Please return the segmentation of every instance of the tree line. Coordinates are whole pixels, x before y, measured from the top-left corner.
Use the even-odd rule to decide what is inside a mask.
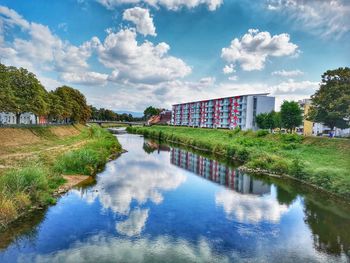
[[[16,115],[16,123],[20,124],[20,116],[24,113],[28,112],[32,113],[36,116],[47,116],[49,122],[85,122],[91,117],[91,109],[87,104],[85,96],[76,89],[68,86],[59,87],[52,91],[48,92],[34,74],[23,68],[18,68],[1,64],[0,65],[0,112],[10,112]]]
[[[91,114],[91,118],[92,120],[111,121],[124,121],[128,122],[133,121],[140,121],[144,119],[142,118],[138,118],[134,117],[130,114],[125,113],[121,114],[119,114],[111,110],[103,108],[98,109],[92,106],[90,106]]]
[[[343,129],[349,127],[350,115],[350,68],[346,67],[326,71],[322,76],[320,87],[311,98],[311,103],[309,111],[307,115],[303,117],[303,111],[297,102],[293,101],[284,101],[279,112],[262,113],[256,116],[256,122],[259,128],[272,130],[276,128],[284,128],[291,133],[297,127],[301,126],[304,118],[309,121],[321,123],[327,126],[333,131],[335,127]]]

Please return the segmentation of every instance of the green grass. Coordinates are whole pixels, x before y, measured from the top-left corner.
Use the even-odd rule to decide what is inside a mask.
[[[72,139],[75,143],[78,139],[88,141],[78,149],[72,150],[54,157],[48,161],[47,153],[29,162],[18,163],[18,165],[15,169],[7,170],[0,177],[0,227],[5,226],[31,207],[32,206],[43,206],[55,203],[55,199],[51,196],[59,186],[64,183],[63,175],[72,174],[93,175],[103,168],[108,159],[113,155],[121,151],[121,146],[115,137],[107,131],[97,126],[93,126],[89,128],[83,129],[81,134],[73,138],[64,140],[63,144],[68,143]],[[40,130],[41,133],[46,133],[46,130]],[[56,144],[56,138],[52,137]]]
[[[350,140],[308,137],[304,137],[294,134],[269,134],[264,131],[253,132],[249,131],[192,128],[186,127],[155,126],[150,127],[129,127],[126,129],[130,132],[143,134],[150,137],[174,142],[191,146],[217,154],[226,156],[233,159],[240,160],[247,168],[262,169],[271,173],[286,174],[309,183],[346,198],[350,200]]]
[[[94,126],[89,129],[89,137],[96,138],[85,145],[85,146],[80,149],[69,152],[59,157],[54,167],[55,171],[62,174],[73,174],[92,175],[104,167],[104,163],[105,164],[112,153],[121,152],[121,146],[113,135],[100,128]]]

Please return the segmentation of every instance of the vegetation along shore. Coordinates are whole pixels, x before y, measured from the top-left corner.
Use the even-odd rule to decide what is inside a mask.
[[[99,127],[95,126],[88,127],[81,125],[68,125],[63,126],[24,128],[1,128],[0,153],[0,229],[5,227],[10,223],[28,211],[49,205],[55,203],[54,195],[58,188],[66,183],[64,175],[90,176],[95,174],[102,169],[107,161],[122,151],[121,146],[115,137],[107,131]]]
[[[242,162],[245,168],[274,174],[287,175],[297,179],[321,188],[329,192],[350,200],[350,140],[346,139],[332,139],[316,137],[305,137],[295,134],[270,134],[265,130],[261,130],[256,132],[235,130],[205,129],[182,127],[158,126],[153,126],[149,127],[127,127],[128,132],[141,134],[162,140],[170,141],[187,145],[238,160]]]

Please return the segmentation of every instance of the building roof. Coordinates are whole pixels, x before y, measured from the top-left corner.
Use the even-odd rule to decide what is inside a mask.
[[[209,101],[213,100],[217,100],[229,98],[235,97],[252,96],[266,96],[270,94],[271,93],[257,93],[255,94],[250,94],[238,95],[223,97],[220,98],[206,99],[195,101],[186,102],[182,103],[173,104],[172,106],[175,106],[185,104],[201,102]]]

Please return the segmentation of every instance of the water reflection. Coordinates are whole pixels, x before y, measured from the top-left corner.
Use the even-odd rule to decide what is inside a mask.
[[[216,160],[211,159],[189,151],[177,148],[171,148],[171,163],[207,179],[226,186],[232,190],[224,189],[215,194],[215,203],[223,208],[228,218],[247,223],[258,223],[264,220],[272,222],[278,222],[282,214],[289,210],[287,205],[280,205],[274,197],[269,195],[271,191],[270,185],[262,181],[247,175],[236,168],[228,166]],[[267,195],[264,197],[260,196]]]
[[[209,241],[202,239],[196,244],[192,243],[180,238],[173,238],[165,236],[158,237],[154,239],[143,238],[134,240],[129,240],[118,238],[105,237],[105,235],[101,234],[92,237],[83,243],[75,243],[71,248],[47,255],[31,255],[26,257],[22,257],[19,262],[57,263],[60,262],[70,263],[83,262],[121,262],[125,263],[146,262],[152,263],[165,262],[183,263],[186,262],[221,263],[230,262],[229,257],[217,254],[211,246]]]
[[[350,247],[350,235],[348,227],[350,222],[350,206],[344,205],[299,184],[271,178],[251,176],[241,172],[233,165],[225,163],[209,156],[174,146],[162,144],[133,135],[119,135],[120,142],[128,152],[116,160],[109,163],[104,171],[96,177],[96,183],[87,187],[73,190],[59,200],[58,204],[50,208],[47,213],[42,215],[23,231],[13,228],[11,234],[0,234],[0,244],[4,249],[0,254],[0,262],[192,262],[281,262],[281,258],[286,262],[346,262]]]

